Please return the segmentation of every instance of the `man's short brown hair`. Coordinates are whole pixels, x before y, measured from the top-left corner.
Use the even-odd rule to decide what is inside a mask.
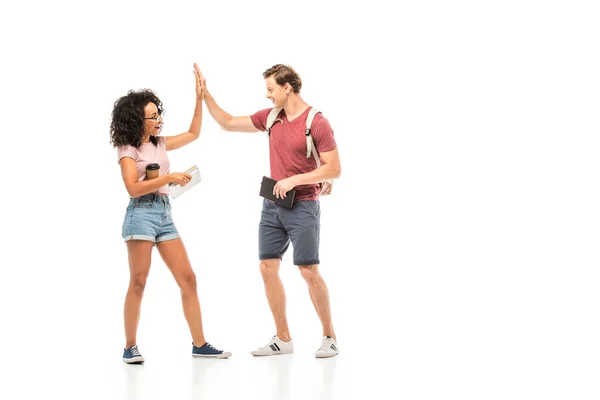
[[[268,69],[263,73],[263,77],[266,79],[272,75],[277,84],[281,86],[285,85],[285,83],[289,83],[296,94],[300,93],[302,82],[300,77],[292,67],[285,65],[281,64],[277,64]]]

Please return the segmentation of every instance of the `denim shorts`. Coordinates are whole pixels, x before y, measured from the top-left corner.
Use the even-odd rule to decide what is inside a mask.
[[[305,266],[319,264],[320,205],[318,200],[304,200],[296,202],[291,210],[280,206],[269,200],[264,199],[259,228],[259,260],[282,258],[291,241],[293,248],[293,257],[294,265]]]
[[[123,223],[122,231],[122,235],[125,241],[134,240],[142,240],[151,241],[155,243],[181,238],[173,222],[171,212],[171,206],[168,195],[148,194],[135,198],[131,198],[129,203]]]

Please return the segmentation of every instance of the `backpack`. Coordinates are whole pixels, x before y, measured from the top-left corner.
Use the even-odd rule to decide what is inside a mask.
[[[311,135],[311,128],[312,122],[316,114],[321,113],[320,111],[314,108],[311,108],[307,117],[305,134],[306,136],[307,149],[306,158],[313,157],[316,163],[316,168],[321,167],[321,162]],[[268,115],[266,124],[267,132],[270,136],[271,127],[278,121],[282,123],[284,122],[279,118],[277,118],[283,108],[273,108]],[[327,195],[331,193],[333,183],[333,179],[320,183],[321,190],[320,195]]]

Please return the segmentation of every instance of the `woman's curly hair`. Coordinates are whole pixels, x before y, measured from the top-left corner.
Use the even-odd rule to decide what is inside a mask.
[[[156,94],[151,89],[143,89],[138,91],[130,90],[127,95],[120,98],[115,102],[112,114],[110,129],[110,142],[115,147],[130,145],[139,148],[142,144],[142,139],[144,132],[144,118],[145,116],[144,109],[148,103],[153,103],[157,106],[159,115],[165,114],[162,103]],[[150,136],[151,142],[156,146],[158,142],[156,136]]]

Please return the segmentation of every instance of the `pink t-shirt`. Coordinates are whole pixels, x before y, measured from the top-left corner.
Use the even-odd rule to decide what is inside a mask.
[[[288,120],[283,109],[278,116],[284,123],[277,122],[272,126],[270,134],[270,160],[271,178],[278,181],[291,176],[310,172],[316,169],[316,163],[313,157],[306,158],[307,149],[305,131],[308,114],[310,107],[292,121]],[[311,128],[311,135],[318,153],[331,151],[336,148],[336,144],[333,131],[327,119],[319,113],[314,117]],[[300,185],[296,187],[295,201],[304,200],[317,200],[321,187],[317,184],[312,185]],[[271,108],[259,111],[251,116],[251,120],[256,128],[262,131],[266,131],[266,121]]]
[[[157,163],[160,165],[159,176],[167,175],[170,171],[170,163],[167,155],[166,146],[166,138],[158,135],[158,144],[156,147],[152,142],[144,143],[138,148],[130,145],[122,146],[118,148],[118,163],[124,157],[132,158],[136,163],[138,174],[138,181],[142,181],[146,179],[146,166],[151,163]],[[168,195],[169,193],[168,185],[164,185],[154,192],[153,193]]]

